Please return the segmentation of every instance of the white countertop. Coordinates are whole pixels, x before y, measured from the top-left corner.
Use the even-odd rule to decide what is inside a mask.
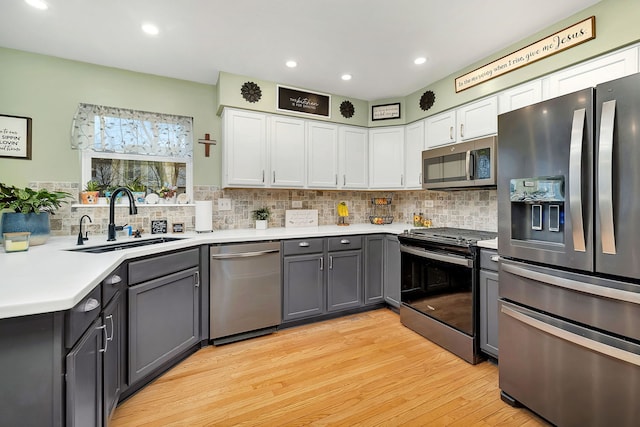
[[[497,236],[496,238],[487,240],[479,241],[477,242],[477,246],[479,247],[493,249],[497,250],[498,249],[498,245]]]
[[[43,245],[30,247],[27,252],[6,253],[0,247],[0,319],[70,309],[81,300],[113,270],[125,260],[167,251],[207,244],[302,238],[381,233],[398,234],[412,226],[408,224],[375,225],[371,224],[354,224],[347,226],[327,226],[296,228],[271,228],[266,230],[244,229],[222,230],[199,234],[194,233],[159,235],[146,235],[142,238],[153,238],[167,236],[185,238],[176,241],[99,254],[68,251],[76,248],[76,236],[52,237]],[[106,244],[106,236],[90,235],[84,247],[102,245]],[[121,243],[134,239],[130,237],[119,237],[116,243]]]

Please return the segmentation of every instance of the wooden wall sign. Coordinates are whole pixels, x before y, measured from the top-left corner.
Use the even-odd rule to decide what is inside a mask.
[[[555,54],[583,43],[595,38],[595,15],[586,19],[527,46],[488,64],[459,77],[455,79],[455,93],[465,90],[482,83]]]
[[[283,111],[294,112],[313,115],[317,116],[330,117],[330,112],[331,96],[326,94],[317,93],[305,91],[299,89],[277,85],[277,110]]]
[[[32,119],[28,117],[24,117],[5,115],[0,115],[0,157],[14,158],[30,160],[31,156],[32,143],[31,139]]]

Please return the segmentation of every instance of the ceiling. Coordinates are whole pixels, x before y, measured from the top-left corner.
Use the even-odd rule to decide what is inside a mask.
[[[215,85],[220,71],[365,100],[374,100],[408,95],[598,2],[593,0],[331,0],[46,0],[50,8],[44,11],[33,9],[21,0],[1,0],[0,46],[135,71]],[[160,28],[158,36],[145,35],[140,29],[143,22],[152,22]],[[416,65],[412,62],[419,56],[427,57],[426,64]],[[297,68],[286,68],[285,62],[292,59],[298,62]],[[345,73],[353,74],[351,81],[343,81],[340,76]]]

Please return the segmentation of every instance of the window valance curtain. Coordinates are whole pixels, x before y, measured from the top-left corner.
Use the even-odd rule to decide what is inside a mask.
[[[80,103],[74,116],[71,133],[71,146],[75,149],[91,150],[99,152],[105,152],[177,157],[192,157],[193,141],[192,135],[193,119],[189,117],[158,113],[132,110],[120,108]]]

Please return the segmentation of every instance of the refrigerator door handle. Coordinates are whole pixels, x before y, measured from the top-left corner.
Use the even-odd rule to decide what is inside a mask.
[[[613,139],[616,102],[617,101],[613,100],[602,103],[602,108],[598,156],[598,204],[600,219],[600,231],[602,243],[602,252],[606,254],[616,254],[615,236],[613,211]]]
[[[582,108],[574,111],[571,134],[569,168],[569,199],[570,213],[572,224],[572,230],[573,246],[575,251],[586,252],[582,206],[582,157],[583,135],[586,109]]]
[[[640,305],[640,294],[604,286],[595,285],[574,280],[551,275],[508,264],[504,263],[501,266],[501,270],[521,277],[546,284],[599,297],[608,298],[622,302],[626,302]]]
[[[529,326],[561,339],[590,350],[640,367],[640,355],[590,339],[534,318],[504,305],[502,305],[501,312],[506,315]]]

